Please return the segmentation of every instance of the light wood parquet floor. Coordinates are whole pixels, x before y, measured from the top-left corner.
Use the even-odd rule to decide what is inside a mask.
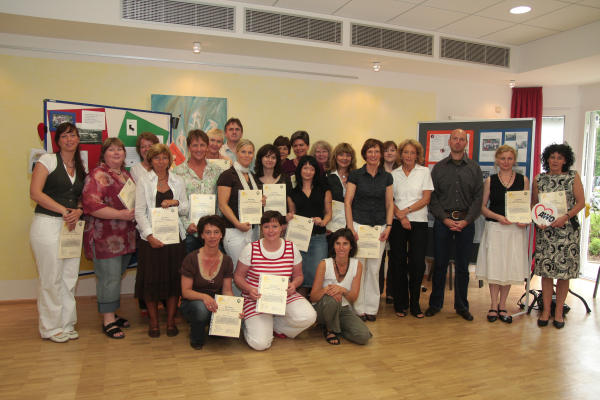
[[[433,318],[395,317],[392,306],[382,304],[377,321],[368,325],[375,336],[367,346],[359,346],[345,341],[339,346],[328,345],[317,328],[304,332],[295,340],[275,339],[271,349],[264,352],[253,351],[241,340],[211,337],[202,351],[194,351],[188,345],[188,325],[183,321],[179,321],[180,335],[169,339],[165,333],[165,317],[162,313],[162,336],[157,339],[148,338],[146,320],[139,313],[135,299],[124,295],[120,314],[130,319],[133,326],[127,330],[125,340],[111,340],[103,335],[94,298],[78,298],[79,339],[61,345],[38,338],[35,302],[0,303],[0,399],[269,399],[344,399],[526,399],[600,399],[600,318],[597,313],[599,301],[592,301],[593,282],[577,280],[571,286],[587,299],[593,312],[588,315],[580,301],[569,295],[567,302],[572,308],[565,328],[559,331],[550,325],[541,329],[536,326],[537,313],[515,318],[514,324],[488,323],[484,317],[489,307],[487,285],[480,289],[472,278],[469,290],[469,298],[475,321],[467,322],[454,313],[452,307],[453,292],[447,292],[445,309]],[[514,286],[509,299],[510,313],[519,311],[516,302],[524,290]],[[430,291],[422,295],[421,302],[424,310]],[[540,287],[535,278],[532,287]]]

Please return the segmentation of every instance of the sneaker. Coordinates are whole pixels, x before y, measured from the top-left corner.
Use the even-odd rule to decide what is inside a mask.
[[[69,336],[64,332],[60,332],[48,338],[47,339],[53,342],[58,343],[63,343],[68,341],[69,340]]]
[[[66,335],[67,335],[69,340],[75,340],[79,338],[79,333],[75,330],[73,328],[73,330],[65,332],[63,333]]]

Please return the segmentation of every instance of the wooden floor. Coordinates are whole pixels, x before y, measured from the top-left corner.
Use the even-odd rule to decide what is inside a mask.
[[[179,322],[180,334],[173,338],[166,337],[163,316],[162,336],[154,340],[147,336],[146,320],[138,313],[135,299],[124,297],[120,314],[129,318],[133,325],[124,340],[110,340],[102,334],[94,298],[78,298],[79,331],[81,339],[58,345],[38,337],[36,305],[30,302],[0,304],[0,399],[238,399],[370,399],[526,399],[600,399],[600,318],[597,312],[599,301],[592,301],[593,283],[577,280],[571,285],[589,301],[593,314],[586,314],[582,304],[570,295],[566,302],[572,307],[565,328],[560,331],[551,326],[541,329],[536,326],[537,314],[517,317],[512,325],[486,322],[485,316],[488,305],[488,287],[478,288],[472,279],[469,296],[475,321],[466,322],[452,311],[452,292],[447,293],[446,308],[435,317],[418,320],[411,316],[401,319],[394,316],[392,306],[383,304],[376,322],[368,324],[375,337],[366,347],[344,342],[339,346],[328,345],[316,328],[303,333],[295,340],[275,339],[271,349],[264,352],[252,351],[243,341],[210,337],[204,349],[196,352],[188,346],[188,324]],[[520,288],[513,288],[510,299],[510,312],[517,312],[516,300],[524,291]],[[425,310],[429,291],[420,299]],[[535,279],[532,287],[540,287]]]

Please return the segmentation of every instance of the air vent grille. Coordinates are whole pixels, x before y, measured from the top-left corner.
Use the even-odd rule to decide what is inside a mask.
[[[121,4],[122,8],[122,18],[125,19],[173,24],[197,27],[219,29],[229,31],[234,31],[234,7],[228,7],[180,1],[166,0],[122,0]]]
[[[504,67],[509,67],[510,63],[510,49],[501,47],[469,42],[446,38],[441,38],[441,52],[440,56],[443,58],[473,62]]]
[[[338,21],[326,20],[294,15],[284,14],[248,9],[246,9],[245,31],[248,32],[286,37],[337,44],[341,44],[341,33],[342,23]]]
[[[433,53],[433,36],[404,31],[387,29],[370,26],[355,24],[351,24],[352,30],[352,45],[355,46],[402,52],[431,56]]]

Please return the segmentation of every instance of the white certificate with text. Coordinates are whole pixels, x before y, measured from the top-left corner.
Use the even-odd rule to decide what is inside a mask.
[[[180,238],[179,233],[179,224],[178,207],[172,207],[164,208],[160,207],[151,209],[151,215],[152,233],[153,237],[157,239],[164,244],[170,244],[179,243]]]
[[[118,196],[121,201],[126,208],[130,210],[134,209],[135,203],[136,190],[136,186],[132,179],[129,178],[119,193]]]
[[[346,226],[344,203],[338,201],[332,200],[332,218],[326,227],[328,231],[334,232]]]
[[[239,220],[242,223],[259,224],[262,216],[262,190],[239,190],[239,202],[238,206]]]
[[[212,194],[190,194],[190,210],[189,215],[190,223],[197,224],[200,218],[207,215],[215,215],[216,195]]]
[[[216,312],[212,313],[209,331],[209,335],[216,336],[235,337],[239,337],[241,322],[240,314],[243,312],[244,298],[240,297],[219,295],[215,295],[215,300],[217,303],[218,307]]]
[[[71,231],[69,231],[67,223],[63,223],[61,230],[59,241],[58,259],[63,259],[80,257],[82,245],[85,222],[82,220],[76,221],[75,228]]]
[[[287,298],[287,290],[289,281],[288,277],[275,275],[261,274],[259,280],[259,286],[258,291],[261,296],[257,302],[257,312],[278,315],[285,315]]]
[[[530,190],[524,190],[522,191],[507,191],[505,195],[505,216],[510,222],[527,224],[531,222],[530,195]]]
[[[298,215],[294,215],[294,218],[288,222],[286,233],[286,240],[292,241],[296,245],[299,250],[304,252],[308,251],[314,223],[313,219],[305,217]]]
[[[263,184],[263,194],[266,198],[265,206],[264,207],[264,211],[272,210],[280,212],[284,217],[287,213],[286,194],[286,184]]]
[[[539,192],[539,202],[546,205],[550,205],[556,209],[557,213],[556,217],[562,216],[567,214],[567,208],[566,191],[557,191],[555,192]]]
[[[380,247],[381,243],[379,239],[381,232],[381,227],[379,226],[372,227],[367,225],[358,225],[357,233],[358,235],[357,248],[356,258],[380,258]]]

